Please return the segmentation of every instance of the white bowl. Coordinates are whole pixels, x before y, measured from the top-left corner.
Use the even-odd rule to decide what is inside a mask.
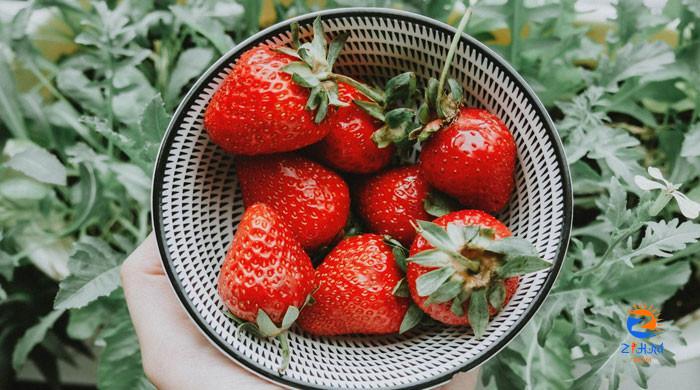
[[[450,74],[464,85],[467,105],[482,107],[499,116],[513,133],[518,149],[516,187],[508,208],[499,217],[517,236],[531,241],[544,259],[553,262],[551,269],[523,276],[516,294],[505,308],[491,321],[483,338],[477,340],[467,327],[424,326],[403,336],[363,337],[314,337],[295,329],[290,334],[291,362],[284,376],[277,373],[281,360],[276,341],[263,340],[237,330],[234,322],[225,315],[216,287],[220,265],[244,209],[231,157],[211,142],[203,128],[203,115],[208,102],[241,53],[262,42],[284,44],[290,41],[290,22],[297,21],[301,27],[302,39],[310,37],[312,20],[320,14],[327,35],[348,31],[350,36],[335,66],[335,71],[371,82],[382,82],[402,72],[413,70],[421,81],[438,76],[455,30],[450,26],[416,14],[386,9],[355,9],[330,10],[302,16],[270,27],[239,44],[216,62],[191,89],[178,108],[163,141],[155,170],[153,192],[153,220],[164,267],[183,306],[208,339],[224,353],[255,373],[284,386],[321,389],[410,388],[432,387],[448,381],[455,373],[476,367],[506,345],[528,321],[545,299],[563,262],[571,228],[572,198],[568,168],[560,140],[546,111],[529,86],[503,59],[475,39],[463,33]]]

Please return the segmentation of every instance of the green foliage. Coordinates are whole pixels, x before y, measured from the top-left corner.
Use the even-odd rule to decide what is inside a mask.
[[[59,381],[55,360],[71,360],[68,351],[90,354],[89,346],[99,354],[98,383],[103,389],[152,388],[143,374],[137,341],[118,285],[117,270],[124,258],[148,234],[150,179],[158,146],[170,116],[189,85],[222,53],[257,30],[262,2],[197,0],[173,3],[130,0],[86,3],[69,0],[37,0],[10,19],[0,18],[0,319],[0,388],[11,388],[14,369],[31,359],[52,384]],[[578,23],[573,0],[549,1],[534,7],[518,1],[479,1],[467,31],[500,52],[528,81],[552,114],[564,143],[572,173],[576,207],[573,238],[563,270],[550,296],[519,337],[483,367],[481,385],[491,388],[612,388],[630,376],[643,387],[651,369],[619,358],[618,347],[628,336],[624,326],[624,310],[633,303],[662,304],[690,278],[700,225],[682,219],[673,201],[656,217],[648,215],[654,197],[634,185],[634,175],[645,175],[645,165],[657,166],[691,198],[700,199],[700,67],[700,10],[694,1],[671,0],[659,16],[645,11],[640,0],[619,0],[617,20],[611,20],[603,41],[593,40],[590,25]],[[393,6],[444,20],[455,20],[462,8],[453,1],[327,0],[325,6]],[[317,10],[319,6],[296,0],[287,6],[274,2],[279,19]],[[677,18],[678,43],[675,48],[651,38]],[[50,13],[58,22],[39,32],[28,24],[32,12]],[[60,53],[46,53],[46,36],[55,42],[76,44]],[[509,42],[492,41],[494,29],[513,28]],[[498,303],[501,292],[494,289],[483,299]],[[415,310],[404,326],[407,330],[421,314]],[[434,201],[436,214],[451,206]],[[670,354],[662,363],[673,364]]]

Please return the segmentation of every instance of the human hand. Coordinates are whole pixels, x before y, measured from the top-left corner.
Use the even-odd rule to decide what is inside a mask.
[[[209,343],[197,329],[180,304],[162,267],[154,234],[152,232],[146,239],[128,258],[122,266],[121,277],[129,311],[136,331],[141,349],[144,370],[150,381],[160,389],[229,389],[234,388],[277,389],[278,387],[250,373],[228,358]],[[457,374],[444,390],[466,390],[474,388],[476,381],[476,373]]]
[[[160,389],[278,389],[278,387],[250,373],[224,355],[207,341],[188,316],[178,300],[163,270],[154,234],[152,233],[128,258],[122,266],[121,277],[129,311],[136,331],[141,349],[144,370],[150,381]]]

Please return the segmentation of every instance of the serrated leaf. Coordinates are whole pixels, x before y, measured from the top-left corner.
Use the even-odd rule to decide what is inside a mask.
[[[119,277],[120,265],[122,256],[113,251],[104,241],[96,238],[84,237],[81,241],[77,242],[69,259],[68,264],[70,275],[60,283],[59,291],[54,302],[55,309],[80,308],[100,297],[108,295],[119,287]]]
[[[67,174],[66,169],[56,156],[41,147],[33,146],[12,156],[9,160],[4,163],[6,166],[22,173],[40,182],[57,185],[65,186],[67,181]]]
[[[27,330],[17,342],[12,355],[12,366],[15,371],[19,371],[24,365],[30,352],[34,349],[35,346],[42,342],[48,331],[65,311],[63,310],[54,310],[39,320],[39,322]]]
[[[638,246],[632,248],[628,248],[619,256],[619,260],[625,262],[633,262],[637,259],[650,256],[665,257],[671,256],[672,253],[683,249],[689,244],[696,242],[700,237],[700,225],[694,223],[690,220],[680,224],[677,218],[670,221],[648,222],[644,236]]]
[[[424,315],[421,309],[415,304],[411,303],[401,323],[399,333],[402,334],[408,331],[413,328],[419,324]]]
[[[481,338],[484,334],[488,325],[489,315],[485,289],[476,289],[472,291],[469,301],[467,314],[470,325],[474,331],[475,338]]]
[[[421,275],[416,280],[416,287],[418,295],[423,297],[428,296],[435,292],[439,288],[456,272],[454,268],[450,266],[431,271]]]

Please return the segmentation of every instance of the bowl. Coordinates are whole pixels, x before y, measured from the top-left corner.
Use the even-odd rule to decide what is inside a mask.
[[[302,40],[310,37],[312,20],[321,15],[326,33],[331,36],[346,31],[351,34],[335,66],[335,71],[370,82],[381,83],[402,72],[413,70],[421,81],[438,76],[455,30],[450,26],[420,15],[391,9],[356,8],[329,10],[301,16],[272,26],[243,41],[219,59],[194,85],[176,111],[162,143],[155,170],[152,197],[153,221],[164,268],[180,301],[199,329],[222,352],[254,373],[286,387],[360,389],[373,388],[412,389],[433,387],[449,381],[455,373],[472,369],[502,349],[526,324],[542,304],[551,288],[564,259],[570,233],[572,213],[572,195],[568,168],[560,139],[546,110],[522,77],[498,55],[470,36],[462,34],[450,74],[464,86],[467,105],[482,107],[499,116],[513,133],[517,145],[518,155],[515,190],[507,209],[497,216],[518,236],[532,242],[543,258],[553,264],[552,268],[523,276],[517,292],[506,307],[491,321],[484,336],[477,340],[468,328],[425,325],[405,335],[372,336],[314,337],[296,328],[290,332],[291,363],[283,376],[277,373],[281,360],[277,342],[260,339],[237,329],[235,323],[226,315],[216,287],[219,269],[244,209],[232,157],[212,143],[203,127],[203,115],[212,96],[243,52],[261,43],[287,44],[291,40],[290,23],[300,23]]]

